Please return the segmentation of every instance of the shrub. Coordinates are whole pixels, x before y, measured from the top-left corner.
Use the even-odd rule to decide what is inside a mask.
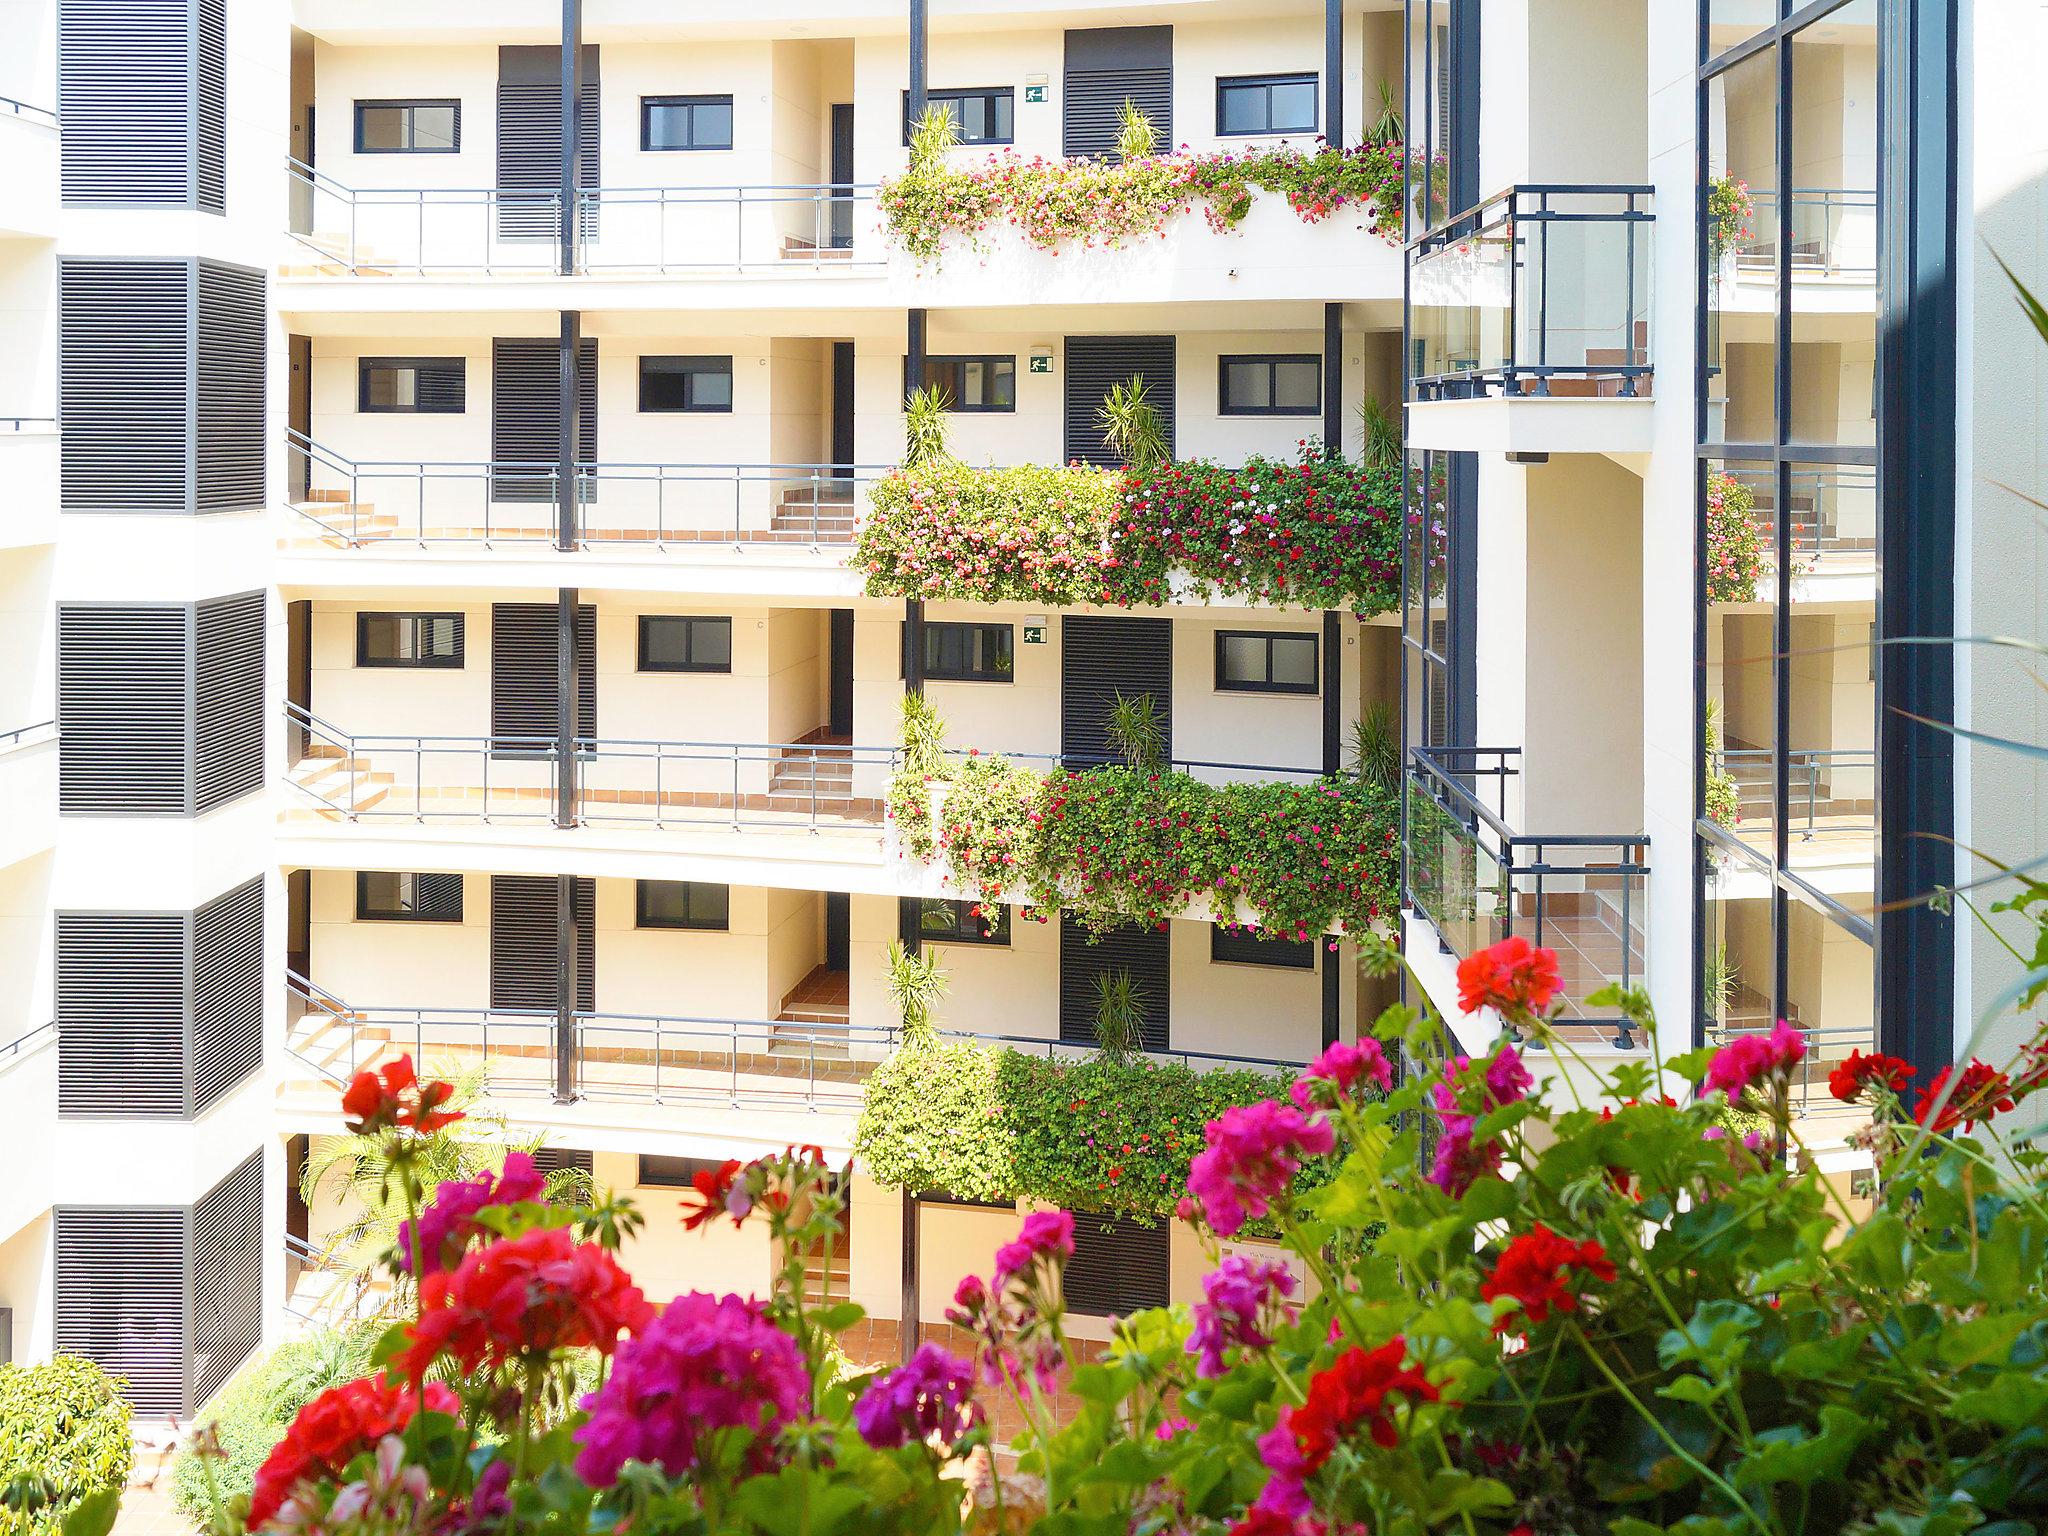
[[[125,1487],[133,1462],[132,1416],[115,1380],[93,1362],[74,1356],[57,1356],[41,1364],[0,1366],[0,1489],[19,1483],[21,1508],[0,1502],[0,1536],[39,1536],[57,1529],[68,1511],[85,1496]]]
[[[942,1190],[965,1200],[996,1201],[1015,1198],[1021,1191],[1016,1162],[1015,1123],[1003,1115],[998,1085],[1003,1053],[969,1042],[911,1043],[875,1068],[866,1081],[854,1144],[869,1174],[882,1185],[919,1191]]]
[[[1748,485],[1720,471],[1709,471],[1706,478],[1706,537],[1707,543],[1706,598],[1709,603],[1755,602],[1757,582],[1771,569],[1771,561],[1754,518],[1754,493]]]

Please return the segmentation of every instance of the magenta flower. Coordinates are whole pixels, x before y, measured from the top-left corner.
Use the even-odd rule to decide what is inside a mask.
[[[908,1363],[874,1380],[854,1406],[855,1425],[865,1442],[878,1449],[892,1449],[914,1441],[940,1440],[950,1448],[976,1423],[972,1366],[929,1340],[919,1346]]]
[[[1739,1098],[1743,1092],[1764,1078],[1787,1072],[1803,1058],[1806,1048],[1803,1034],[1780,1019],[1768,1035],[1747,1034],[1736,1037],[1718,1050],[1709,1065],[1704,1087],[1710,1091],[1721,1090],[1731,1099]]]
[[[412,1221],[400,1223],[397,1240],[400,1268],[411,1274],[416,1250],[422,1275],[454,1268],[471,1239],[484,1230],[474,1218],[487,1206],[515,1204],[541,1200],[545,1182],[528,1153],[513,1151],[508,1153],[501,1174],[484,1171],[471,1180],[442,1181],[417,1223],[417,1242]]]
[[[591,1486],[610,1487],[629,1459],[657,1465],[670,1477],[679,1477],[696,1466],[703,1436],[735,1426],[755,1435],[745,1457],[750,1472],[765,1472],[777,1461],[772,1444],[781,1428],[805,1415],[812,1395],[809,1373],[797,1342],[766,1319],[758,1301],[696,1292],[675,1298],[644,1330],[621,1346],[603,1389],[581,1400],[590,1417],[574,1436],[582,1448],[575,1465],[577,1473]]]
[[[1258,1349],[1271,1347],[1273,1330],[1293,1322],[1298,1310],[1287,1300],[1295,1291],[1295,1277],[1285,1264],[1232,1253],[1203,1279],[1204,1299],[1194,1307],[1194,1326],[1187,1344],[1187,1353],[1198,1355],[1197,1376],[1214,1377],[1224,1374],[1224,1351],[1232,1347]]]
[[[1533,1077],[1523,1064],[1520,1054],[1512,1043],[1504,1043],[1488,1064],[1484,1075],[1491,1108],[1499,1108],[1522,1100],[1534,1083]]]
[[[1249,1219],[1263,1218],[1272,1211],[1304,1157],[1326,1155],[1335,1143],[1332,1128],[1325,1117],[1309,1118],[1291,1106],[1269,1100],[1231,1108],[1205,1126],[1206,1148],[1191,1161],[1187,1187],[1202,1208],[1205,1221],[1221,1236],[1234,1237]]]
[[[1056,1257],[1063,1261],[1074,1254],[1073,1216],[1064,1210],[1034,1212],[1026,1216],[1017,1238],[997,1249],[992,1282],[998,1290],[1011,1278],[1025,1273],[1041,1260]]]
[[[1326,1103],[1348,1096],[1354,1084],[1362,1078],[1374,1084],[1383,1092],[1392,1086],[1392,1069],[1377,1039],[1366,1038],[1355,1044],[1336,1041],[1305,1068],[1290,1090],[1293,1101],[1305,1113]]]
[[[1475,1135],[1477,1118],[1461,1110],[1456,1093],[1448,1083],[1440,1081],[1432,1086],[1432,1098],[1441,1118],[1434,1158],[1426,1179],[1454,1198],[1461,1197],[1479,1177],[1496,1172],[1503,1156],[1497,1141],[1478,1142]]]
[[[1300,1448],[1298,1437],[1288,1423],[1287,1414],[1283,1412],[1281,1419],[1255,1442],[1270,1478],[1252,1508],[1297,1520],[1311,1513],[1312,1504],[1304,1486],[1310,1470]]]

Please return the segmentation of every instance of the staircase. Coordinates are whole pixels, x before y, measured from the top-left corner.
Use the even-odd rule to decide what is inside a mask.
[[[857,522],[852,480],[821,479],[817,482],[786,488],[771,515],[771,532],[786,537],[797,537],[822,543],[850,542],[854,536]]]
[[[346,1083],[352,1074],[375,1064],[392,1041],[388,1027],[365,1022],[364,1017],[333,998],[318,997],[307,1000],[307,1011],[288,1026],[286,1041],[288,1051],[305,1071],[294,1072],[278,1085],[280,1100],[319,1100],[321,1108],[331,1108],[339,1085]]]
[[[850,1021],[850,990],[848,973],[817,966],[783,998],[769,1035],[769,1054],[797,1054],[808,1060],[847,1060],[851,1054],[841,1028]],[[826,1025],[834,1028],[822,1033],[807,1026]]]
[[[355,755],[337,744],[315,740],[307,742],[300,762],[289,770],[289,781],[310,793],[336,812],[371,810],[388,799],[397,779],[393,773],[373,770],[370,758]]]
[[[807,734],[800,743],[783,749],[782,755],[771,767],[768,791],[771,796],[785,795],[799,798],[806,809],[814,797],[822,809],[831,801],[834,809],[842,809],[852,796],[853,761],[849,737],[831,736],[822,727]]]
[[[355,276],[378,277],[394,275],[395,266],[385,261],[374,250],[358,245],[355,251],[355,266],[349,266],[349,237],[344,233],[313,232],[293,236],[294,240],[308,249],[305,254],[317,258],[310,261],[282,264],[278,270],[283,277],[302,277]]]
[[[1649,326],[1647,319],[1635,322],[1635,347],[1633,353],[1622,347],[1589,347],[1585,354],[1585,365],[1590,370],[1648,365],[1652,360],[1648,352]],[[1620,398],[1628,380],[1623,376],[1604,377],[1596,375],[1584,378],[1559,377],[1548,380],[1548,393],[1554,397],[1577,398]],[[1652,394],[1652,375],[1645,374],[1634,377],[1634,397],[1647,398]],[[1539,385],[1531,380],[1527,392],[1535,393]]]
[[[804,237],[786,234],[782,238],[779,250],[780,258],[787,261],[816,262],[849,262],[854,254],[850,246],[821,245]]]

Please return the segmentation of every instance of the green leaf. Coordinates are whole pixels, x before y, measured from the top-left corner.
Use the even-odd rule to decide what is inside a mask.
[[[744,1480],[733,1492],[732,1507],[773,1536],[832,1536],[867,1502],[867,1492],[859,1486],[836,1482],[823,1470],[792,1465],[774,1474]]]
[[[1788,1482],[1803,1488],[1841,1476],[1860,1446],[1878,1428],[1874,1422],[1841,1405],[1827,1404],[1819,1409],[1821,1428],[1817,1434],[1798,1424],[1768,1429],[1757,1436],[1758,1448],[1734,1465],[1734,1480],[1738,1487],[1759,1487]]]
[[[1960,1393],[1949,1408],[1954,1418],[1965,1422],[1989,1423],[2009,1431],[2016,1431],[2048,1421],[2048,1377],[2004,1370],[1989,1385]]]
[[[65,1515],[62,1524],[62,1536],[109,1536],[120,1509],[121,1489],[105,1488],[87,1494],[77,1500]]]
[[[1658,1362],[1668,1370],[1685,1363],[1696,1364],[1714,1378],[1729,1374],[1747,1351],[1748,1336],[1762,1321],[1755,1308],[1739,1301],[1721,1300],[1700,1303],[1683,1329],[1668,1330],[1658,1339]]]
[[[811,1315],[828,1332],[839,1333],[863,1320],[866,1316],[865,1308],[857,1302],[841,1301],[820,1309]]]
[[[1108,1484],[1142,1488],[1150,1485],[1178,1458],[1135,1440],[1121,1440],[1111,1444],[1075,1481],[1081,1486]]]
[[[1716,1383],[1696,1375],[1681,1375],[1656,1389],[1656,1395],[1668,1399],[1690,1403],[1704,1408],[1726,1396],[1732,1384],[1727,1381]]]

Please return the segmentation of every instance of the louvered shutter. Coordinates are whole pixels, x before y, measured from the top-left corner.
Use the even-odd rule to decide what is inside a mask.
[[[56,1020],[58,1032],[58,1112],[65,1117],[115,1116],[131,1119],[178,1119],[187,1117],[189,1101],[186,1038],[190,997],[188,968],[189,914],[173,913],[59,912],[56,916]]]
[[[555,499],[555,483],[551,470],[559,461],[561,418],[560,361],[559,341],[547,338],[498,338],[493,341],[492,402],[492,459],[498,463],[529,466],[526,471],[502,470],[493,474],[492,499],[509,502],[546,502]],[[577,456],[581,463],[595,463],[598,450],[597,370],[598,346],[596,338],[583,338],[578,351],[579,422]],[[587,478],[581,488],[581,499],[589,501],[593,487]]]
[[[1170,934],[1162,929],[1127,925],[1091,940],[1087,930],[1066,916],[1061,917],[1059,998],[1060,1038],[1065,1043],[1097,1045],[1098,977],[1128,973],[1138,994],[1142,1013],[1142,1042],[1145,1049],[1159,1051],[1171,1048]]]
[[[1164,1224],[1146,1226],[1131,1219],[1076,1212],[1074,1222],[1074,1253],[1064,1272],[1064,1298],[1069,1311],[1102,1316],[1123,1316],[1139,1310],[1167,1305],[1170,1298],[1170,1229]]]
[[[1113,155],[1118,149],[1123,104],[1128,100],[1151,121],[1156,149],[1166,153],[1174,146],[1172,103],[1172,29],[1169,25],[1071,30],[1066,33],[1063,96],[1063,153],[1069,157]]]
[[[191,1023],[188,1066],[192,1114],[200,1114],[260,1067],[262,1048],[264,881],[259,876],[201,906],[193,915],[191,946]]]
[[[1176,344],[1173,336],[1091,336],[1065,338],[1065,452],[1067,459],[1095,465],[1119,466],[1124,460],[1108,447],[1099,412],[1111,388],[1136,376],[1144,381],[1150,401],[1159,414],[1169,456],[1174,453],[1176,440]]]
[[[566,1169],[575,1169],[587,1177],[592,1175],[594,1167],[593,1153],[587,1149],[572,1149],[543,1146],[534,1150],[531,1154],[537,1170],[544,1176]]]
[[[192,265],[183,261],[62,258],[59,262],[59,385],[61,504],[66,511],[184,512],[190,510]]]
[[[57,26],[61,196],[67,206],[194,208],[216,214],[225,212],[225,15],[222,0],[128,0],[113,6],[102,0],[58,0]]]
[[[196,423],[194,441],[195,480],[192,505],[199,513],[260,508],[266,500],[266,276],[260,271],[203,259],[197,263],[194,372]]]
[[[190,806],[191,724],[188,709],[192,611],[183,605],[58,605],[59,806],[63,814],[186,814]]]
[[[1107,761],[1124,761],[1109,734],[1110,715],[1118,699],[1150,695],[1161,719],[1163,746],[1170,757],[1172,745],[1172,624],[1170,619],[1062,615],[1061,752],[1068,766],[1078,768]]]
[[[558,732],[557,605],[499,603],[492,608],[492,728],[493,736],[556,739]],[[596,736],[596,622],[594,605],[578,605],[576,620],[578,683],[577,735],[588,738]],[[501,755],[544,750],[536,743],[528,742],[498,747]]]
[[[154,1417],[187,1413],[186,1366],[185,1250],[188,1213],[182,1208],[116,1209],[60,1206],[54,1213],[55,1241],[54,1352],[91,1359],[123,1383],[123,1395],[138,1414]]]
[[[262,1185],[263,1155],[260,1148],[210,1190],[192,1209],[189,1232],[190,1359],[188,1369],[189,1397],[185,1412],[197,1411],[258,1346],[261,1336]]]
[[[555,1009],[557,1001],[556,880],[547,876],[492,876],[491,885],[490,979],[492,1008]],[[594,879],[580,878],[574,882],[572,905],[578,924],[576,1009],[585,1012],[594,1011]]]
[[[499,190],[498,235],[503,240],[553,240],[559,237],[558,195],[561,181],[562,126],[561,52],[553,46],[501,46],[496,108],[496,184]],[[578,186],[593,189],[601,186],[599,48],[585,46],[578,116]],[[597,235],[596,205],[586,202],[580,212],[586,239]]]
[[[265,595],[259,590],[197,604],[194,622],[195,641],[192,707],[195,741],[193,803],[197,813],[263,788],[264,768]]]

